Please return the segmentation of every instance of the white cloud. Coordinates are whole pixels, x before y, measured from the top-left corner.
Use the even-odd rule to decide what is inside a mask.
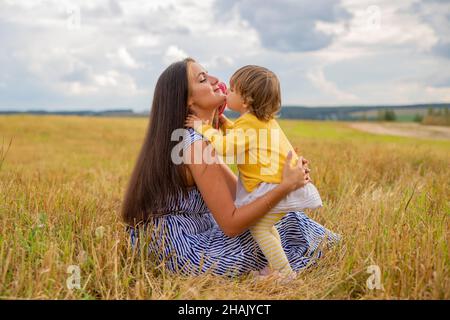
[[[133,47],[155,47],[159,45],[161,41],[156,35],[138,35],[134,37],[133,37],[131,42]]]
[[[312,83],[315,86],[324,93],[336,99],[336,103],[353,103],[359,99],[353,94],[345,92],[339,89],[336,84],[326,79],[323,72],[322,68],[316,68],[316,69],[309,71],[306,76]]]
[[[210,61],[203,62],[203,66],[208,69],[212,69],[229,68],[233,66],[234,64],[234,60],[232,57],[228,56],[213,56]]]
[[[189,56],[186,52],[179,48],[175,45],[170,45],[167,49],[164,56],[164,60],[166,64],[170,64],[177,61],[181,60]]]
[[[413,12],[407,10],[410,6],[409,1],[393,2],[383,2],[381,0],[379,5],[373,5],[372,2],[362,2],[344,1],[344,6],[353,14],[353,18],[350,22],[349,31],[341,40],[348,45],[357,45],[376,46],[380,48],[404,46],[411,47],[423,51],[429,51],[438,40],[438,38],[432,28],[421,20],[419,16]]]
[[[125,66],[132,68],[138,68],[139,66],[137,62],[134,59],[129,53],[125,47],[121,47],[118,51],[117,56],[118,54],[118,57],[122,62]]]

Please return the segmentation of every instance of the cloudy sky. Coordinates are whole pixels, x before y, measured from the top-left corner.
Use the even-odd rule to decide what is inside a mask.
[[[138,111],[148,110],[158,75],[172,62],[189,55],[205,66],[210,73],[227,82],[234,70],[246,64],[262,65],[274,71],[280,77],[283,104],[312,106],[394,104],[441,102],[450,102],[450,0],[400,0],[396,1],[380,0],[311,0],[243,1],[189,0],[180,1],[118,0],[0,0],[0,110],[15,110],[38,109],[58,110],[131,108]]]

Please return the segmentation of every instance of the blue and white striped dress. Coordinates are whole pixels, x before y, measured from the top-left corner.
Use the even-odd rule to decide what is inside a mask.
[[[187,275],[196,275],[207,272],[215,274],[235,276],[262,269],[267,265],[267,261],[257,244],[248,230],[238,236],[232,238],[225,235],[216,222],[206,205],[198,189],[194,186],[189,192],[188,197],[181,203],[171,203],[169,211],[174,213],[154,218],[151,225],[147,225],[147,234],[151,237],[149,247],[151,255],[156,259],[158,263],[162,263],[171,271]],[[283,247],[294,272],[302,269],[313,263],[321,254],[320,245],[325,244],[330,245],[338,241],[339,237],[308,217],[303,212],[290,212],[279,221],[276,226],[279,232]],[[185,147],[204,137],[190,128],[184,140]],[[137,238],[137,232],[130,228],[132,244],[135,245]]]

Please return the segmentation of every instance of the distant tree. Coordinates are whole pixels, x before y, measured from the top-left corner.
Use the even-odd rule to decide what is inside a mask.
[[[429,107],[428,110],[427,115],[432,116],[434,113],[434,111],[432,107]]]
[[[397,118],[395,112],[392,110],[387,110],[383,109],[385,110],[378,110],[377,119],[377,120],[382,121],[396,121]]]
[[[418,123],[422,122],[423,118],[423,116],[419,114],[416,114],[413,119],[414,122],[420,122]]]
[[[445,109],[440,109],[437,111],[433,111],[432,114],[429,114],[424,117],[422,121],[422,124],[429,125],[450,126],[450,116],[449,111],[447,106]]]
[[[385,121],[396,121],[396,117],[397,119],[395,112],[392,110],[387,110],[385,113]]]

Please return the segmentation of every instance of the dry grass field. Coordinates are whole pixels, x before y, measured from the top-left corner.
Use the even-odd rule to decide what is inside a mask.
[[[107,118],[60,116],[35,116],[16,115],[0,117],[0,299],[290,299],[450,299],[450,261],[449,257],[450,217],[450,140],[417,139],[364,133],[349,127],[347,123],[280,120],[290,140],[311,163],[312,177],[324,200],[324,207],[309,216],[343,236],[342,242],[324,255],[317,265],[302,272],[297,280],[285,285],[243,277],[232,280],[218,276],[182,277],[169,273],[144,255],[132,249],[118,214],[123,193],[145,133],[147,118]],[[379,267],[381,290],[367,287],[368,271],[374,265]],[[80,288],[68,289],[69,265],[77,265],[80,269]]]

